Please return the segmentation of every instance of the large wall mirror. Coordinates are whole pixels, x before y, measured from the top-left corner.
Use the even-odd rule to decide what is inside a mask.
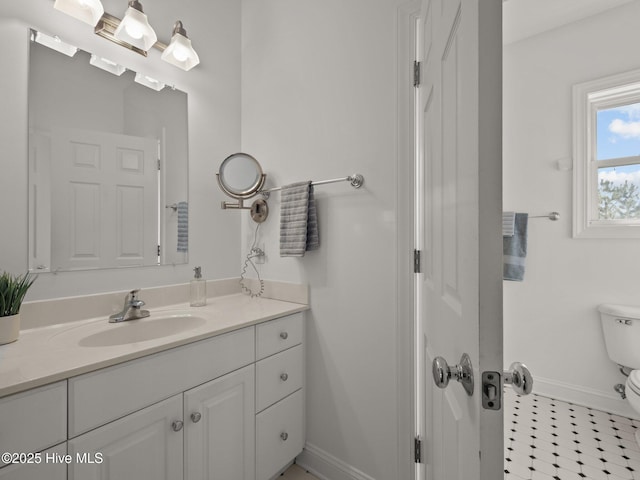
[[[188,172],[187,95],[182,92],[80,50],[69,56],[43,45],[48,39],[32,31],[30,47],[29,76],[29,269],[37,272],[60,271],[186,263],[188,259]]]

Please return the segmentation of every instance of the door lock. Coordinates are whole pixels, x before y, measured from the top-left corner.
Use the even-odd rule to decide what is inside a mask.
[[[493,410],[500,410],[502,401],[503,388],[501,378],[503,377],[505,385],[511,385],[516,393],[520,395],[527,395],[531,393],[533,384],[533,378],[528,368],[523,364],[519,362],[513,362],[508,370],[501,373],[493,371],[487,371],[482,373],[482,402],[483,408]]]

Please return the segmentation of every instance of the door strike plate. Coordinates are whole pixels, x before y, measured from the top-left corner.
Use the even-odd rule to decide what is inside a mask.
[[[498,372],[488,371],[482,373],[482,405],[484,409],[495,410],[500,410],[501,408],[502,391],[501,382],[501,374]]]

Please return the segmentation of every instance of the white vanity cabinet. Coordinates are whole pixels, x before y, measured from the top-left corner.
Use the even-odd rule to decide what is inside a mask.
[[[0,480],[64,480],[159,480],[269,480],[285,468],[302,450],[304,443],[303,379],[304,365],[303,339],[304,335],[303,313],[291,315],[240,329],[77,376],[61,382],[0,399],[0,451],[38,452],[57,444],[57,452],[71,456],[69,464],[38,466],[10,465],[0,469]]]

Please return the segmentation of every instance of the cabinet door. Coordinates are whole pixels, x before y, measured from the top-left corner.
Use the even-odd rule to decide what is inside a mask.
[[[303,405],[304,399],[303,390],[299,390],[260,413],[256,416],[257,474],[257,480],[267,480],[272,478],[299,454],[303,451],[304,443],[304,428]]]
[[[185,479],[190,480],[255,480],[255,465],[254,366],[250,365],[188,391],[184,394],[185,442]]]
[[[183,476],[182,395],[177,395],[166,400],[129,415],[69,441],[69,453],[74,460],[69,466],[69,480],[122,480],[126,479],[145,480],[180,480]]]
[[[37,460],[39,463],[8,465],[0,469],[0,480],[67,480],[67,464],[63,462],[63,458],[67,453],[67,447],[66,442],[38,454]]]

